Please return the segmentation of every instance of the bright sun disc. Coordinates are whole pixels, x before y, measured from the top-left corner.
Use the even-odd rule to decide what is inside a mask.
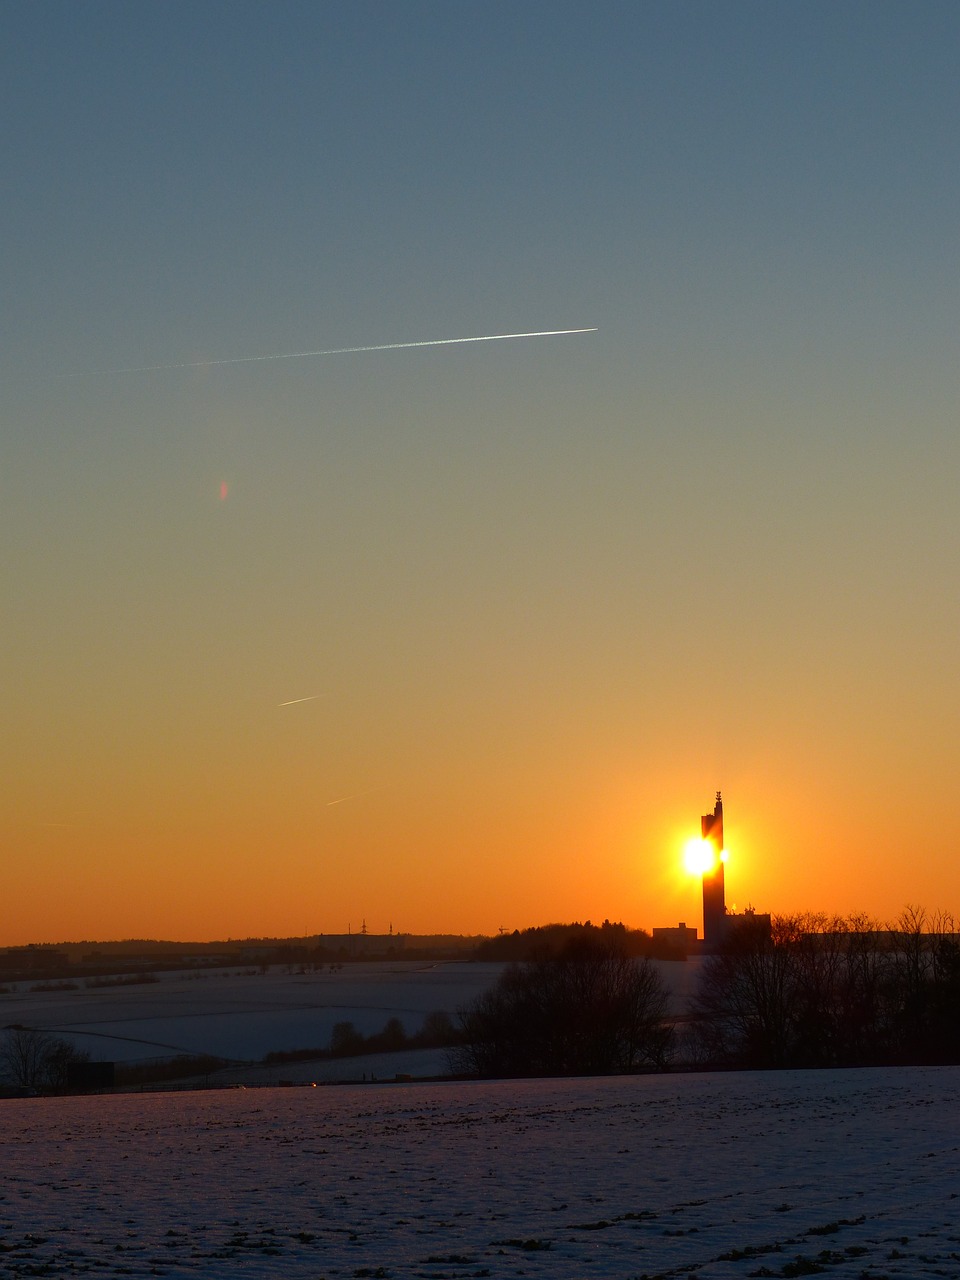
[[[692,875],[703,875],[713,870],[716,864],[716,853],[714,844],[710,841],[699,838],[691,838],[685,845],[683,858],[685,870]]]

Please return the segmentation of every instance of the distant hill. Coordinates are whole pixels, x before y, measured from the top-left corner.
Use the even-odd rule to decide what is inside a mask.
[[[0,951],[0,981],[20,978],[100,975],[110,973],[147,973],[167,968],[290,965],[309,967],[327,963],[365,960],[463,959],[476,955],[480,945],[489,940],[483,936],[348,933],[344,935],[321,934],[287,938],[256,938],[182,942],[152,939],[129,939],[110,941],[84,941],[11,947]]]

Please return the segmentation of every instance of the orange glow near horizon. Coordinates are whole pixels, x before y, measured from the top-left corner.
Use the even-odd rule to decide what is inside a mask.
[[[111,823],[100,817],[104,801],[87,786],[90,807],[84,812],[79,802],[44,822],[21,820],[15,835],[30,855],[12,867],[9,901],[16,909],[0,930],[0,945],[147,937],[178,941],[345,933],[365,919],[370,932],[487,934],[569,920],[611,920],[646,929],[697,919],[705,853],[716,870],[716,846],[691,837],[690,812],[702,807],[692,784],[675,796],[651,785],[649,792],[598,786],[585,805],[575,787],[552,785],[550,795],[566,797],[549,808],[532,805],[508,771],[485,775],[488,786],[480,799],[457,778],[434,782],[440,765],[417,762],[390,775],[391,786],[331,808],[325,802],[335,785],[347,789],[353,778],[338,777],[320,791],[306,766],[283,742],[291,734],[302,745],[312,722],[277,720],[272,699],[257,759],[257,785],[216,810],[212,801],[226,797],[231,778],[214,769],[205,776],[213,797],[181,787],[158,767],[152,782],[166,804],[145,789],[138,805],[114,806]],[[811,875],[814,818],[794,832],[778,822],[787,799],[763,807],[750,793],[733,805],[736,881],[726,886],[739,903],[772,912],[864,910],[881,921],[894,920],[909,894],[891,874],[885,896],[867,897],[854,860],[848,874],[838,852],[854,845],[853,834],[841,828],[821,856],[841,869],[830,882]],[[950,886],[926,880],[912,889],[918,902],[939,909]],[[504,807],[490,822],[488,796],[496,795]]]

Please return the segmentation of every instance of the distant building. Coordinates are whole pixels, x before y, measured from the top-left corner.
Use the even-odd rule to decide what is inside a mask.
[[[703,933],[705,946],[711,947],[720,944],[726,932],[726,916],[724,878],[725,851],[723,829],[723,811],[721,794],[718,790],[716,794],[715,808],[712,814],[703,815],[701,819],[701,838],[713,845],[715,854],[711,867],[703,873],[702,883],[703,899]]]
[[[668,927],[655,927],[651,930],[655,953],[661,949],[681,953],[685,956],[696,949],[698,941],[698,935],[695,927],[688,927],[683,921],[676,926]]]
[[[681,921],[676,927],[654,927],[651,933],[656,955],[658,947],[663,954],[672,953],[669,957],[717,951],[734,929],[747,925],[771,934],[771,918],[769,914],[759,914],[749,907],[742,913],[728,912],[726,907],[724,876],[727,857],[724,839],[722,794],[717,790],[714,811],[701,817],[701,840],[710,846],[703,863],[705,868],[702,872],[703,934],[702,943],[698,941],[697,931]]]
[[[728,913],[725,904],[724,871],[726,859],[723,829],[723,811],[721,794],[718,790],[713,813],[701,816],[701,838],[714,846],[714,856],[710,868],[703,873],[702,883],[703,899],[703,944],[705,950],[714,950],[737,928],[747,924],[770,935],[771,919],[770,914],[758,913],[750,906],[742,913]]]

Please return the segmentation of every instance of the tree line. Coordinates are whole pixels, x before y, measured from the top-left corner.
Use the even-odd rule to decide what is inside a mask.
[[[518,962],[539,961],[559,953],[577,939],[591,939],[631,956],[651,955],[652,940],[645,930],[630,928],[621,923],[611,923],[608,919],[598,926],[587,922],[555,923],[502,933],[479,943],[476,952],[476,959],[486,962]]]
[[[623,935],[611,928],[551,927],[543,940],[553,945],[507,967],[495,985],[460,1013],[462,1043],[450,1056],[456,1069],[485,1077],[617,1072],[680,1065],[707,1068],[807,1068],[837,1066],[960,1063],[960,938],[951,916],[928,917],[921,908],[908,908],[891,927],[857,916],[795,915],[739,921],[716,952],[705,957],[695,995],[687,1010],[673,1008],[661,972],[648,956],[629,954]]]
[[[820,914],[775,917],[769,930],[750,923],[733,930],[718,953],[707,958],[692,1008],[688,1044],[689,1055],[698,1064],[763,1068],[960,1063],[960,945],[955,922],[948,916],[929,918],[921,908],[908,908],[890,928],[861,917],[831,918]]]
[[[334,1023],[329,1048],[308,1048],[268,1053],[262,1061],[269,1066],[300,1061],[353,1057],[417,1049],[448,1048],[460,1042],[460,1031],[447,1011],[439,1010],[427,1014],[419,1030],[409,1035],[398,1017],[390,1017],[380,1031],[366,1034],[358,1030],[352,1021],[345,1020]]]

